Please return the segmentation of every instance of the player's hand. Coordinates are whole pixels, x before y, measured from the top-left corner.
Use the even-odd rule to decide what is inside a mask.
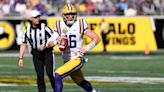
[[[18,61],[18,65],[21,70],[23,67],[23,59],[19,59]]]
[[[39,46],[39,50],[42,51],[46,48],[46,46],[44,42],[43,44]]]
[[[58,43],[60,43],[61,39],[67,37],[64,35],[62,35],[58,37]]]
[[[54,41],[50,41],[48,42],[46,47],[50,48],[54,46],[54,44],[55,46]]]
[[[84,48],[80,48],[79,51],[81,54],[84,54],[88,51]]]

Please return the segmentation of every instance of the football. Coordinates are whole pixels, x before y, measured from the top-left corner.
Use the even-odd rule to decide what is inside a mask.
[[[67,46],[68,45],[68,41],[67,37],[62,37],[58,43],[58,48],[59,46],[60,51],[64,51],[64,50]]]

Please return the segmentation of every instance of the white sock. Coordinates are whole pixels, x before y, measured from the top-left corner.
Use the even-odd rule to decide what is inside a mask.
[[[92,91],[93,92],[97,92],[94,88]]]

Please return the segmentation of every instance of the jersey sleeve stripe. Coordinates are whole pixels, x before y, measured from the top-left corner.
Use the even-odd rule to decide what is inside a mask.
[[[83,25],[84,31],[88,29],[88,24],[84,18],[83,20]],[[85,28],[85,26],[86,26],[86,27]]]
[[[84,29],[84,31],[88,29],[88,27]]]
[[[83,28],[83,32],[88,29],[88,25],[85,29],[84,24],[85,23],[87,22],[83,19],[82,18]]]
[[[54,30],[56,32],[58,32],[57,25],[57,20],[56,23],[54,26],[55,27]]]
[[[61,34],[60,22],[60,19],[58,22],[60,34]]]
[[[82,35],[83,31],[83,26],[82,19],[80,19],[80,32]]]
[[[60,24],[60,19],[57,23],[57,30],[60,36],[61,33]]]
[[[79,21],[79,28],[81,34],[81,30],[80,19]]]

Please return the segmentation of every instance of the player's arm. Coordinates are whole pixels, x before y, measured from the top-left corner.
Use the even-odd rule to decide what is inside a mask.
[[[59,34],[56,32],[54,32],[50,38],[48,40],[46,44],[46,47],[50,48],[56,45],[58,41],[59,37]]]
[[[92,40],[87,46],[80,49],[80,51],[81,53],[85,53],[89,51],[97,45],[100,41],[100,39],[97,34],[93,31],[89,29],[87,29],[84,33],[84,34],[92,39]]]
[[[92,39],[92,42],[91,42],[85,47],[86,51],[89,51],[97,45],[100,41],[100,39],[97,34],[93,31],[89,29],[87,29],[84,33],[84,34]]]
[[[83,28],[83,34],[91,38],[92,39],[92,43],[91,41],[87,46],[80,49],[81,54],[82,53],[86,53],[86,52],[91,50],[93,48],[100,42],[100,38],[98,36],[95,32],[88,28],[88,24],[86,20],[84,19],[82,19],[83,24],[82,22],[83,26],[84,30]]]
[[[91,44],[93,42],[96,46],[100,41],[100,39],[97,34],[93,31],[89,29],[88,29],[83,33],[92,39],[92,40]]]

